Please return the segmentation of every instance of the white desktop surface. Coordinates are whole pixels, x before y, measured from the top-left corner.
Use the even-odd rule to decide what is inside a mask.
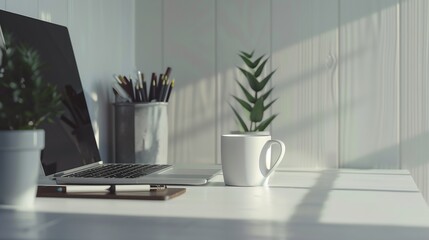
[[[165,201],[77,199],[37,198],[33,211],[22,211],[0,210],[0,239],[184,239],[188,240],[197,239],[343,239],[351,240],[356,239],[376,240],[383,239],[429,239],[429,209],[408,172],[404,170],[304,170],[280,169],[270,180],[270,187],[224,187],[222,175],[217,176],[206,186],[187,187],[187,192],[179,197]]]

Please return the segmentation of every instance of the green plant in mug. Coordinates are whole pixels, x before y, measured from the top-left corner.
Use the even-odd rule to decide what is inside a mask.
[[[1,52],[0,79],[0,130],[20,130],[37,129],[40,124],[45,121],[52,121],[54,117],[58,116],[62,110],[61,94],[58,92],[56,87],[44,81],[41,74],[42,65],[39,54],[35,49],[20,43],[16,43],[12,36],[5,34],[4,45],[0,47]]]
[[[243,132],[251,132],[264,131],[278,115],[277,113],[264,119],[264,112],[270,108],[271,106],[277,99],[272,100],[268,103],[270,94],[272,93],[273,87],[266,91],[265,90],[275,71],[270,72],[267,76],[263,77],[262,74],[264,68],[270,57],[264,58],[264,55],[254,59],[254,51],[248,53],[241,51],[239,55],[245,64],[246,68],[238,67],[238,68],[245,77],[250,88],[249,91],[243,84],[236,80],[245,97],[245,100],[236,96],[233,96],[234,98],[245,111],[248,117],[247,122],[231,104],[231,107],[241,127]]]

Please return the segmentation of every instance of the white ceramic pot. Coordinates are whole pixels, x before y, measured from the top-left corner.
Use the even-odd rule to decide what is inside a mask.
[[[13,209],[30,208],[33,206],[36,195],[38,175],[40,166],[41,151],[44,147],[45,141],[45,134],[44,130],[15,130],[11,131],[0,131],[0,207],[5,208],[15,208]]]

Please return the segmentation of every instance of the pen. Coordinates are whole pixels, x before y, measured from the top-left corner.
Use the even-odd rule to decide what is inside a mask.
[[[162,94],[160,100],[162,102],[166,102],[167,91],[168,93],[170,86],[170,80],[168,80],[165,84],[164,89],[163,87]]]
[[[134,88],[135,94],[135,98],[136,102],[142,102],[141,95],[140,97],[139,85],[137,84],[135,84],[135,90]]]
[[[129,79],[124,76],[123,77],[123,78],[126,82],[126,87],[128,90],[128,92],[133,102],[137,101],[136,100],[134,94],[134,90],[132,80],[130,77]]]
[[[142,102],[146,102],[148,101],[147,96],[146,82],[144,78],[144,74],[142,72],[138,71],[138,77],[140,86],[139,89],[141,95],[142,101]]]
[[[132,94],[133,89],[130,89],[129,86],[128,81],[124,79],[126,78],[120,75],[114,76],[118,83],[118,84],[121,89],[116,88],[116,89],[121,96],[127,99],[129,99],[130,102],[132,102],[133,96],[133,92]],[[121,94],[121,91],[122,89],[124,93]],[[115,86],[115,85],[116,84],[112,85]]]
[[[163,102],[164,100],[166,85],[166,81],[164,77],[164,81],[163,79],[162,84],[160,88],[158,97],[157,101],[159,102]]]
[[[129,192],[141,192],[156,191],[165,190],[167,187],[164,185],[52,185],[46,186],[39,186],[38,189],[40,191],[54,193],[108,193]]]
[[[168,79],[170,75],[171,71],[171,67],[167,67],[166,71],[164,75],[165,78]]]
[[[156,101],[156,75],[154,72],[152,75],[150,90],[149,97],[149,102],[150,102],[155,99]]]
[[[162,88],[163,81],[164,77],[163,79],[163,74],[160,74],[159,77],[159,79],[157,83],[156,92],[156,100],[159,101],[160,101],[161,90]]]
[[[171,94],[171,92],[174,86],[175,80],[176,79],[173,79],[168,90],[167,96],[165,102],[168,102]]]
[[[122,85],[115,83],[112,85],[112,88],[116,90],[116,91],[119,95],[121,97],[124,99],[126,99],[126,101],[131,102],[133,101],[131,99],[128,92],[124,89]]]

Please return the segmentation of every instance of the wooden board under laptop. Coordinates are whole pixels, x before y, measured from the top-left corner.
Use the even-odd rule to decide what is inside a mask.
[[[107,199],[120,199],[143,200],[168,200],[176,197],[181,195],[186,192],[186,188],[167,188],[162,190],[152,191],[141,191],[119,192],[112,193],[108,192],[73,192],[69,193],[63,192],[54,192],[46,188],[46,186],[38,186],[37,197],[42,197],[65,198],[84,198]]]

